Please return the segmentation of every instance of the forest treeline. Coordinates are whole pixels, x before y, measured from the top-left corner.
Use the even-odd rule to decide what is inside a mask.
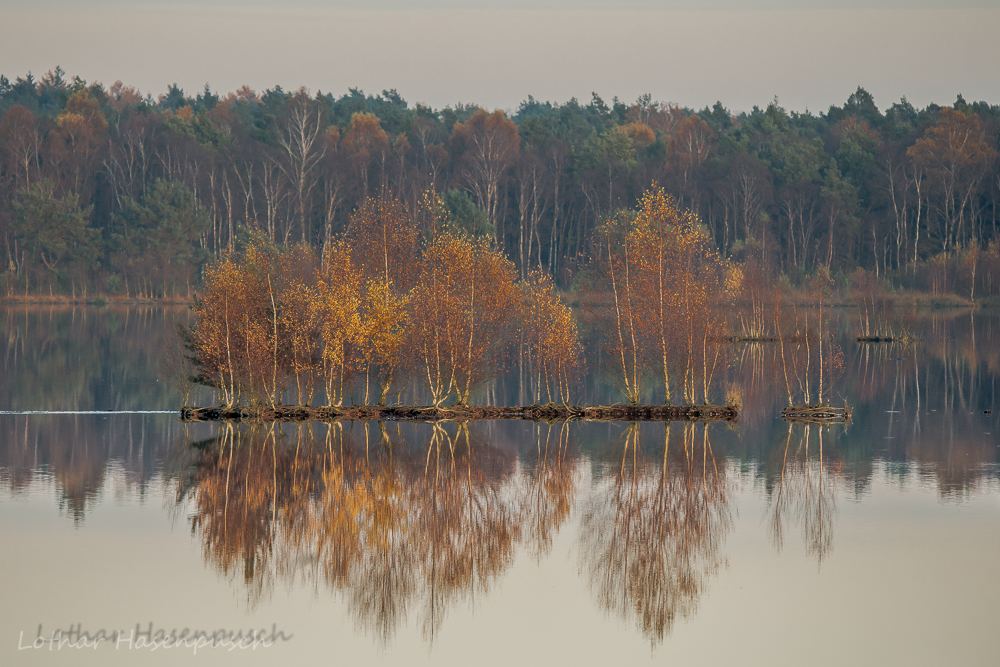
[[[0,225],[6,262],[1,277],[4,294],[97,292],[152,297],[187,295],[203,278],[204,267],[255,233],[282,247],[302,243],[325,254],[367,199],[389,189],[413,212],[426,191],[434,191],[464,231],[490,238],[524,281],[533,270],[549,275],[560,289],[571,288],[594,252],[596,230],[634,203],[654,181],[697,216],[722,259],[741,262],[754,257],[772,277],[784,276],[795,286],[821,268],[843,287],[859,267],[896,286],[975,296],[995,293],[1000,247],[996,219],[1000,196],[1000,163],[996,160],[1000,106],[958,98],[952,106],[917,109],[903,99],[882,110],[863,88],[821,114],[789,112],[777,103],[734,114],[718,103],[700,111],[654,101],[647,95],[630,104],[601,98],[557,104],[528,98],[510,115],[465,104],[437,110],[407,103],[393,89],[371,96],[353,88],[343,95],[272,88],[259,94],[246,87],[221,96],[208,88],[191,96],[174,85],[156,99],[120,82],[107,87],[68,77],[58,68],[42,77],[0,78]]]

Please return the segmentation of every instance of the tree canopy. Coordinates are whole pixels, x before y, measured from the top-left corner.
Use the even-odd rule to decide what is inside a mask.
[[[571,288],[593,254],[594,232],[620,211],[628,209],[653,182],[695,214],[722,258],[739,262],[755,257],[775,276],[785,274],[794,284],[821,269],[833,275],[849,275],[860,268],[921,286],[917,266],[943,255],[945,264],[998,241],[995,213],[1000,205],[1000,171],[997,160],[999,106],[957,98],[953,106],[917,109],[904,98],[883,109],[863,87],[822,113],[788,111],[777,102],[736,114],[720,103],[700,110],[654,101],[646,94],[632,103],[598,97],[557,103],[529,98],[512,114],[462,104],[438,110],[408,103],[394,89],[371,95],[354,88],[343,94],[272,88],[259,93],[245,86],[226,94],[206,88],[191,95],[174,84],[155,99],[119,81],[108,87],[69,77],[58,68],[42,77],[0,77],[0,233],[4,238],[6,290],[70,290],[85,282],[91,289],[131,291],[157,296],[182,292],[199,279],[204,261],[236,249],[241,239],[258,232],[279,246],[301,243],[321,249],[331,247],[366,200],[391,190],[406,210],[416,211],[425,192],[439,192],[454,221],[467,232],[488,235],[524,280],[533,270],[548,274],[560,288]],[[78,273],[52,268],[63,263],[29,234],[25,205],[42,181],[52,196],[84,219],[86,233],[67,227]]]

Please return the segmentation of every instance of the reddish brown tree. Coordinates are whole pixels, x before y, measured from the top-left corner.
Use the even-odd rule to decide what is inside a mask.
[[[520,147],[520,140],[516,125],[499,110],[489,113],[484,110],[478,110],[464,123],[456,123],[452,139],[461,142],[464,147],[464,178],[470,191],[475,195],[479,207],[486,212],[488,222],[497,232],[500,219],[500,187]]]

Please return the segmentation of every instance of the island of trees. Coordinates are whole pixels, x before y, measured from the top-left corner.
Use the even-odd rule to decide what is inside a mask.
[[[183,409],[186,419],[631,419],[735,419],[739,397],[724,396],[717,381],[735,359],[736,343],[755,345],[759,357],[766,341],[772,357],[768,365],[780,371],[794,418],[847,418],[846,405],[837,416],[829,408],[830,388],[843,364],[828,321],[831,280],[822,269],[810,282],[810,307],[788,306],[780,288],[767,280],[758,261],[735,263],[721,256],[701,221],[661,188],[651,187],[633,208],[617,213],[594,232],[593,254],[581,272],[580,309],[575,314],[558,296],[551,278],[536,270],[523,277],[489,237],[464,230],[433,191],[426,192],[416,209],[410,209],[387,189],[365,201],[354,213],[346,233],[331,240],[321,252],[301,243],[282,250],[261,234],[207,268],[204,287],[194,304],[195,325],[181,332],[182,347],[173,360],[179,380],[213,387],[220,407]],[[623,405],[582,407],[571,403],[585,366],[578,319],[587,331],[588,359],[606,381],[620,389]],[[517,408],[498,405],[494,382],[515,365],[534,402]]]
[[[349,228],[319,252],[302,243],[282,250],[261,234],[251,238],[240,252],[230,253],[207,269],[203,290],[195,304],[196,324],[182,335],[186,350],[177,360],[182,377],[216,389],[222,410],[185,412],[186,416],[331,417],[344,415],[348,405],[377,408],[351,417],[439,418],[458,412],[465,417],[620,417],[633,408],[579,408],[569,404],[585,364],[576,318],[547,275],[535,269],[524,277],[488,236],[464,230],[432,190],[413,211],[386,189],[354,211]],[[690,407],[675,411],[642,407],[635,416],[734,417],[736,409],[710,406],[713,375],[728,362],[725,308],[741,290],[742,269],[722,258],[692,212],[682,211],[661,188],[647,191],[636,210],[621,212],[597,230],[596,254],[586,268],[588,299],[583,316],[595,339],[603,343],[601,368],[634,407],[656,378],[667,405],[675,395]],[[515,361],[533,388],[534,405],[513,415],[508,407],[470,409],[470,397],[510,368]],[[386,410],[383,406],[400,403],[400,393],[417,383],[428,407]],[[327,411],[284,410],[287,395],[296,406],[310,408],[321,395]]]

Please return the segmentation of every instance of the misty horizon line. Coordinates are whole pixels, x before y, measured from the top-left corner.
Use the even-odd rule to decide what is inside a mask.
[[[707,104],[701,108],[673,100],[653,99],[650,92],[640,94],[635,101],[624,100],[615,95],[608,99],[596,91],[591,91],[592,99],[582,101],[575,95],[564,101],[537,98],[529,92],[516,107],[493,107],[472,101],[464,102],[460,100],[440,106],[405,99],[395,87],[382,89],[379,93],[366,92],[361,86],[348,86],[345,91],[338,93],[317,87],[314,94],[309,86],[285,87],[279,83],[259,91],[247,84],[243,84],[234,90],[222,91],[212,89],[211,82],[206,81],[201,91],[191,92],[179,86],[176,81],[168,85],[166,91],[155,95],[117,78],[110,86],[101,81],[88,81],[77,74],[70,76],[58,64],[39,78],[31,71],[12,79],[0,70],[0,96],[8,87],[30,78],[37,87],[59,75],[65,89],[91,88],[98,85],[107,95],[113,87],[118,86],[135,91],[144,104],[155,106],[164,104],[174,87],[191,103],[196,103],[200,97],[212,95],[222,102],[232,99],[260,103],[263,96],[269,93],[293,95],[303,92],[311,99],[330,96],[335,100],[345,98],[356,92],[364,96],[387,99],[395,95],[410,109],[424,107],[436,113],[449,109],[454,110],[483,109],[489,111],[500,110],[509,117],[515,117],[525,105],[537,104],[557,108],[575,103],[585,107],[597,99],[606,103],[631,105],[652,104],[676,108],[691,113],[714,109],[717,104],[733,117],[753,114],[774,106],[794,115],[821,117],[838,104],[830,104],[826,110],[815,111],[806,106],[802,111],[781,106],[780,95],[776,94],[764,105],[755,104],[749,109],[736,109],[728,107],[720,98],[712,105]],[[998,106],[988,100],[967,100],[962,92],[958,90],[952,103],[929,102],[923,109],[953,107],[957,104]],[[911,104],[905,94],[901,98],[884,107],[874,104],[884,114],[898,103]],[[854,92],[869,90],[861,83],[843,99],[845,104]]]

